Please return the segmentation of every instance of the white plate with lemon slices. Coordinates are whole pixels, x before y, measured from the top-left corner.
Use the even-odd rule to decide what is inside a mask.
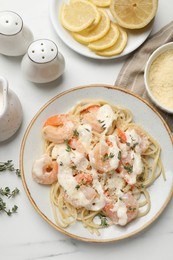
[[[73,50],[80,54],[85,56],[88,57],[96,59],[112,59],[121,57],[128,54],[132,52],[140,46],[147,38],[150,34],[153,26],[153,19],[148,25],[141,29],[124,29],[127,33],[127,41],[126,45],[124,49],[121,53],[112,56],[102,55],[97,52],[92,50],[88,48],[87,44],[83,44],[78,41],[76,41],[71,32],[63,27],[60,17],[60,11],[64,3],[66,3],[65,4],[70,2],[70,0],[54,0],[50,1],[50,15],[51,21],[56,32],[63,42],[69,47]],[[115,21],[109,9],[109,7],[105,8],[102,8],[102,10],[105,9],[111,21],[115,23]]]

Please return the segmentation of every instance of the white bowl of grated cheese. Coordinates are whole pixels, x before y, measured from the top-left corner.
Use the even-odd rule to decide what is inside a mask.
[[[144,79],[145,85],[148,95],[154,104],[160,108],[161,109],[169,113],[173,113],[173,42],[172,42],[165,44],[155,50],[149,58],[146,64],[144,74]]]

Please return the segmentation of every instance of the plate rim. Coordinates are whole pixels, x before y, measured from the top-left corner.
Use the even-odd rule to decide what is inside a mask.
[[[117,55],[111,56],[105,57],[107,56],[102,56],[94,54],[92,56],[92,52],[91,54],[85,54],[81,51],[78,51],[76,47],[75,50],[71,45],[66,42],[62,36],[61,33],[58,32],[57,26],[54,25],[55,18],[54,15],[54,11],[53,7],[57,2],[59,0],[51,0],[49,4],[49,15],[52,26],[54,30],[63,43],[69,48],[75,52],[85,57],[98,60],[108,60],[117,59],[125,57],[133,52],[141,46],[147,39],[150,35],[152,31],[153,27],[153,25],[155,18],[147,25],[146,24],[146,28],[150,28],[148,33],[146,37],[144,39],[136,48],[132,48],[132,49],[130,52],[126,53],[123,54],[123,52]],[[141,28],[142,30],[145,28]],[[127,28],[127,32],[129,31]]]
[[[143,231],[148,227],[159,217],[166,207],[170,201],[173,195],[173,183],[167,198],[162,206],[158,212],[146,223],[141,227],[125,235],[121,235],[120,237],[108,239],[99,239],[82,237],[71,233],[60,227],[54,223],[47,217],[45,215],[39,208],[33,198],[29,190],[25,177],[23,161],[24,152],[26,141],[32,126],[41,113],[52,103],[56,100],[65,95],[71,92],[89,88],[98,88],[98,87],[116,90],[130,95],[136,98],[147,105],[159,118],[163,124],[169,136],[170,140],[173,146],[173,135],[167,124],[163,118],[157,110],[147,101],[143,98],[129,90],[123,89],[120,87],[107,84],[91,84],[87,85],[79,86],[69,89],[58,94],[46,102],[38,111],[33,117],[28,125],[26,129],[21,143],[20,150],[19,162],[21,174],[22,183],[27,196],[32,205],[38,214],[49,224],[54,228],[64,235],[77,240],[86,242],[99,243],[107,243],[116,242],[125,239],[129,238]]]

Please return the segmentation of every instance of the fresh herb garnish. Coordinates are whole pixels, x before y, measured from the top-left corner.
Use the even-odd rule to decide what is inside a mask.
[[[118,153],[118,159],[121,160],[121,158],[122,152],[120,150]]]
[[[131,211],[135,211],[137,209],[134,207],[129,207],[127,208]]]
[[[104,120],[98,120],[99,123],[103,124],[104,122]]]
[[[104,227],[108,227],[109,225],[107,221],[107,219],[105,215],[101,213],[98,214],[98,215],[101,221],[100,226]]]
[[[17,212],[18,206],[15,205],[11,208],[13,209],[8,209],[6,208],[6,204],[2,199],[0,196],[0,211],[3,211],[9,216],[13,215],[12,214]]]
[[[130,135],[131,141],[133,142],[129,143],[131,142],[128,142],[125,144],[133,149],[135,149],[135,148],[139,143],[135,140],[137,139],[135,139]]]
[[[102,125],[100,126],[104,129],[106,129],[106,125],[104,121],[105,120],[98,120],[98,122]]]
[[[15,169],[13,164],[12,161],[13,160],[9,160],[6,162],[0,162],[0,172],[5,171],[9,171],[14,172],[19,178],[20,176],[20,170],[19,169]]]
[[[145,180],[146,179],[142,176],[139,176],[138,180],[139,178],[139,181],[144,182]]]
[[[73,131],[73,132],[76,137],[80,136],[79,135],[79,132],[76,130]]]
[[[125,164],[127,165],[124,165],[124,169],[129,173],[132,173],[133,169],[133,166],[129,164]]]
[[[60,162],[60,166],[63,166],[63,162]]]
[[[19,193],[19,189],[17,188],[15,188],[15,189],[11,191],[9,187],[5,187],[4,189],[2,188],[0,188],[0,195],[5,196],[9,198],[14,197]]]
[[[74,187],[78,190],[80,187],[80,185],[78,184]]]
[[[19,189],[17,188],[16,188],[13,190],[12,190],[8,187],[3,188],[5,189],[1,188],[0,189],[0,212],[2,211],[6,213],[9,216],[13,215],[12,214],[17,212],[18,206],[14,205],[11,209],[7,209],[7,205],[6,204],[2,198],[3,197],[7,197],[8,199],[13,198],[19,193]],[[20,171],[19,169],[15,169],[11,159],[6,162],[0,162],[0,172],[7,171],[14,172],[18,177],[22,176],[20,175]]]
[[[72,148],[70,146],[68,142],[68,139],[65,139],[64,141],[67,147],[66,151],[69,152],[70,152]]]
[[[102,161],[104,161],[105,163],[105,161],[114,157],[114,154],[112,153],[108,154],[110,155],[107,154],[102,157]]]

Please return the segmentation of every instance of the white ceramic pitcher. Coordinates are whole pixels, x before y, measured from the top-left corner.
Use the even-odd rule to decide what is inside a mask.
[[[11,11],[0,11],[0,53],[9,56],[17,56],[24,55],[26,52],[29,45],[33,40],[33,35],[29,28],[23,24],[23,21],[21,17],[17,14]]]
[[[19,128],[22,122],[23,115],[22,108],[20,101],[16,94],[8,87],[8,83],[6,79],[4,77],[0,76],[0,142],[4,141],[8,139],[14,135]]]

